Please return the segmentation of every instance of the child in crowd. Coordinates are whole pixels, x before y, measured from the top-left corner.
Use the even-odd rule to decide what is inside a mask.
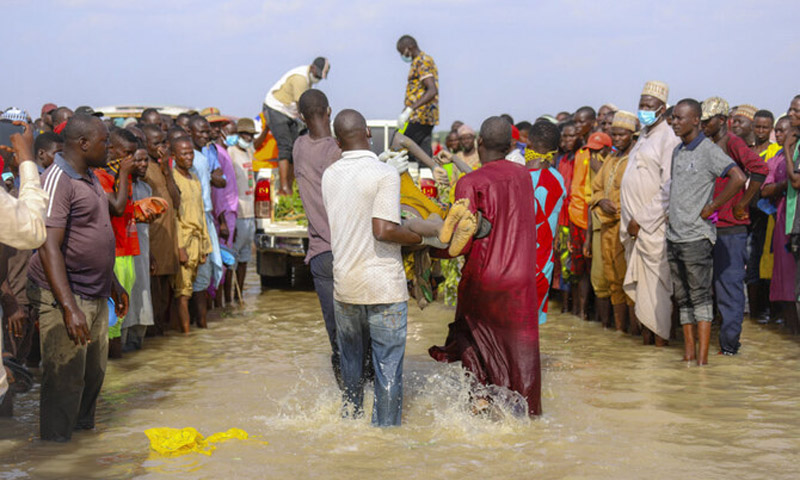
[[[176,184],[180,192],[180,207],[178,211],[178,236],[180,269],[173,282],[174,291],[178,304],[178,313],[180,324],[180,330],[184,333],[188,333],[190,321],[188,304],[193,292],[192,285],[197,275],[198,266],[205,262],[212,249],[211,242],[206,223],[200,183],[196,175],[190,172],[193,164],[194,150],[191,139],[187,137],[179,137],[172,142],[172,153],[176,172],[174,176]],[[197,326],[201,328],[207,328],[204,323]]]

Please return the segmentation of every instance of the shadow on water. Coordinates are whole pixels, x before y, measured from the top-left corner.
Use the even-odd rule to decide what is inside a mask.
[[[679,340],[666,348],[642,347],[640,341],[568,315],[553,314],[541,329],[543,417],[532,419],[518,416],[519,398],[502,391],[487,391],[495,399],[486,414],[473,416],[475,389],[459,365],[436,364],[428,357],[427,347],[443,342],[454,310],[435,303],[422,312],[410,307],[404,375],[403,427],[377,430],[369,425],[372,396],[367,388],[365,419],[341,420],[341,399],[330,369],[329,346],[313,290],[261,289],[257,277],[250,276],[245,290],[246,305],[212,323],[207,331],[193,330],[189,335],[147,339],[144,350],[109,363],[95,432],[78,432],[70,444],[46,444],[37,440],[38,389],[18,397],[15,419],[0,419],[0,479],[57,478],[441,478],[680,478],[795,478],[800,454],[800,368],[798,343],[769,328],[745,321],[742,353],[736,357],[712,357],[708,367],[697,368],[680,361],[682,346]],[[197,454],[165,459],[151,453],[143,431],[151,427],[194,427],[206,435],[237,426],[264,441],[231,441],[220,445],[211,457]]]

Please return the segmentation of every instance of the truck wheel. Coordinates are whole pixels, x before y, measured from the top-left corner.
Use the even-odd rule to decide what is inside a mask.
[[[290,285],[290,280],[288,276],[280,276],[276,277],[263,275],[260,277],[262,289],[287,289]]]

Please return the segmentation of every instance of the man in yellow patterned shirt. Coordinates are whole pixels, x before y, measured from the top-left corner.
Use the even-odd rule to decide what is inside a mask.
[[[428,156],[432,156],[432,147],[431,143],[433,127],[439,123],[438,71],[433,59],[428,55],[420,50],[415,39],[408,35],[404,35],[398,40],[396,48],[404,62],[411,63],[404,103],[405,107],[398,119],[398,127],[404,135],[408,137],[418,144]]]

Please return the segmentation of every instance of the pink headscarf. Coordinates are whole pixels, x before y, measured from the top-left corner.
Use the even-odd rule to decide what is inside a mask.
[[[470,134],[474,135],[477,133],[472,128],[465,124],[463,124],[458,128],[457,133],[459,137],[463,135],[467,135]]]

